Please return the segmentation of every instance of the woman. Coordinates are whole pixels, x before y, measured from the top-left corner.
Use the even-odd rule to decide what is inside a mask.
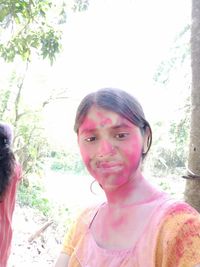
[[[13,136],[11,127],[7,123],[0,122],[0,267],[6,267],[8,259],[10,253],[10,249],[12,237],[12,230],[11,226],[12,218],[13,213],[15,204],[16,192],[17,184],[20,179],[21,175],[21,169],[16,163],[14,155],[11,149],[12,140],[12,136]]]
[[[169,195],[156,189],[143,177],[141,167],[143,160],[150,148],[152,139],[151,127],[145,118],[142,108],[135,98],[124,91],[117,89],[105,88],[86,96],[81,102],[77,111],[74,129],[77,133],[79,146],[83,161],[89,172],[99,184],[104,191],[107,201],[98,207],[90,208],[82,213],[65,238],[63,249],[56,263],[56,267],[90,267],[159,267],[193,267],[200,263],[200,215],[191,207],[185,203],[175,201]]]

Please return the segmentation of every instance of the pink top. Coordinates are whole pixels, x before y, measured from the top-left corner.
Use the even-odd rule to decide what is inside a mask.
[[[12,221],[12,217],[14,209],[16,196],[17,184],[18,182],[21,178],[21,169],[19,165],[16,165],[15,171],[10,184],[2,202],[0,202],[0,267],[5,267],[7,266],[7,262],[10,252],[11,243],[12,237],[12,229],[11,225]]]
[[[195,264],[200,263],[200,234],[200,217],[198,213],[185,203],[179,203],[164,196],[155,201],[155,205],[151,217],[147,222],[143,232],[135,246],[129,249],[105,249],[99,246],[94,239],[91,231],[90,226],[98,210],[99,209],[86,211],[79,219],[66,236],[64,243],[63,252],[70,256],[68,267],[148,267],[161,267],[159,266],[166,267],[193,267]]]

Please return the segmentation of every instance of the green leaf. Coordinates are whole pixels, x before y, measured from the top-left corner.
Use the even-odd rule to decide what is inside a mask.
[[[0,8],[0,22],[4,22],[2,21],[8,16],[9,12],[10,11],[6,8],[2,8],[1,10]]]

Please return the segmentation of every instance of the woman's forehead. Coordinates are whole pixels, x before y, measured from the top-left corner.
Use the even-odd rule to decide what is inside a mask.
[[[134,125],[125,118],[119,114],[115,112],[105,109],[100,107],[92,106],[89,110],[87,114],[79,128],[80,132],[87,130],[92,130],[96,128],[115,127],[130,126]]]
[[[88,119],[90,119],[98,123],[105,124],[109,124],[114,123],[120,120],[121,120],[125,119],[119,114],[113,111],[96,106],[92,106],[89,110],[86,117]]]

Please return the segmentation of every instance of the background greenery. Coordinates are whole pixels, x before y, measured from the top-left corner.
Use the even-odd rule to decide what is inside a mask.
[[[83,165],[78,152],[53,143],[45,130],[45,115],[49,108],[55,103],[68,105],[70,98],[69,90],[59,86],[44,91],[36,105],[31,107],[26,100],[27,89],[26,78],[35,58],[42,60],[49,60],[49,64],[53,64],[63,48],[62,35],[69,13],[86,11],[90,2],[82,0],[67,1],[35,0],[30,1],[22,0],[18,1],[14,0],[5,1],[1,0],[0,13],[0,33],[2,37],[0,41],[0,57],[8,64],[13,66],[7,79],[7,83],[1,83],[0,106],[0,120],[8,121],[14,126],[15,134],[13,149],[23,169],[23,180],[19,187],[18,198],[20,205],[26,205],[39,209],[45,216],[51,216],[57,209],[57,217],[63,211],[68,211],[68,208],[58,207],[45,196],[45,190],[42,180],[33,181],[30,177],[34,174],[41,178],[45,175],[48,168],[56,173],[61,173],[81,175],[86,175],[86,171]],[[181,177],[186,171],[189,135],[190,101],[190,59],[190,47],[189,43],[190,25],[183,25],[183,30],[177,34],[165,58],[160,62],[153,76],[155,85],[161,89],[158,90],[171,94],[172,100],[175,90],[174,81],[181,76],[184,95],[177,104],[175,116],[170,117],[166,120],[151,121],[153,132],[153,146],[145,163],[146,167],[153,177],[161,177],[172,176]],[[159,184],[164,190],[173,191],[166,180],[159,180]]]

